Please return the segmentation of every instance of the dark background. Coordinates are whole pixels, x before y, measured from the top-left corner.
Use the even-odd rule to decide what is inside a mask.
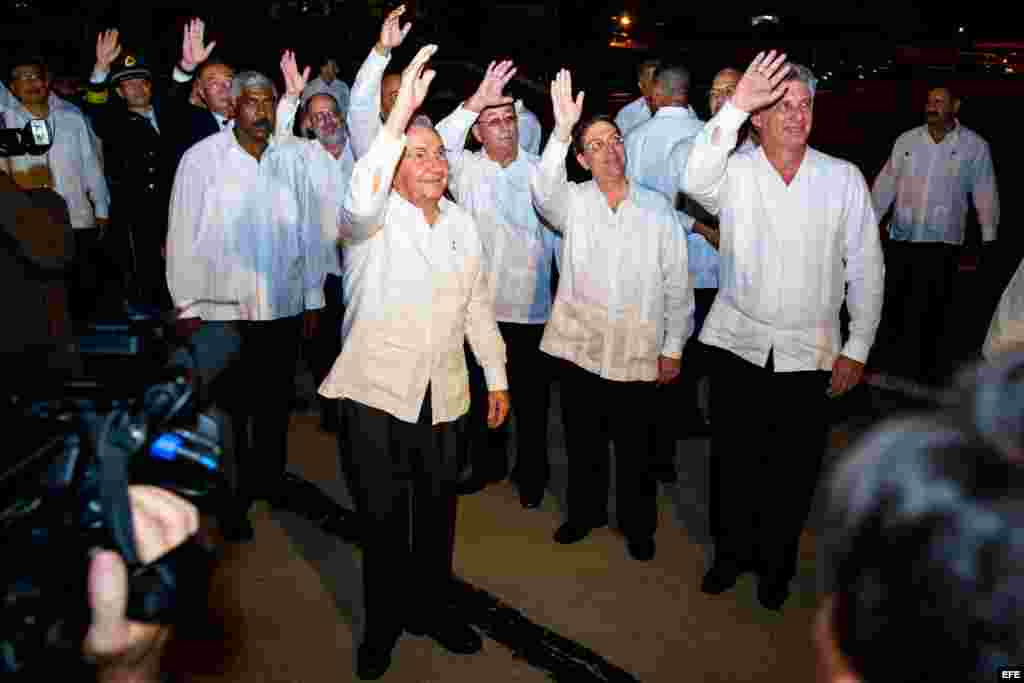
[[[572,68],[576,85],[587,92],[587,110],[613,112],[637,95],[635,66],[647,56],[678,59],[694,73],[690,101],[702,118],[707,118],[706,89],[715,72],[727,65],[743,67],[760,48],[781,47],[794,59],[810,66],[821,79],[816,103],[812,145],[856,163],[871,182],[899,133],[922,123],[925,92],[935,84],[952,85],[962,97],[961,121],[981,134],[991,145],[1000,185],[1003,213],[997,247],[982,250],[976,224],[970,227],[957,287],[959,328],[972,331],[959,346],[977,348],[999,295],[1024,253],[1014,161],[1022,150],[1017,121],[1024,99],[1024,27],[991,4],[974,3],[953,9],[938,3],[855,0],[844,2],[753,2],[703,3],[571,0],[484,2],[465,0],[416,0],[407,3],[406,17],[415,17],[413,34],[391,62],[400,69],[419,45],[432,41],[441,47],[434,61],[439,73],[426,109],[434,116],[443,115],[474,88],[487,61],[505,56],[516,60],[521,78],[511,86],[549,129],[551,120],[547,84],[560,66]],[[313,64],[326,53],[337,58],[348,83],[376,39],[383,16],[397,3],[380,0],[257,0],[245,3],[198,3],[169,0],[99,0],[86,4],[41,0],[5,0],[0,46],[6,52],[32,49],[50,57],[54,72],[87,78],[92,65],[97,31],[118,26],[125,47],[143,55],[158,72],[168,73],[180,54],[182,24],[193,15],[205,19],[208,39],[218,40],[215,55],[241,68],[256,68],[279,80],[278,62],[282,48],[296,49],[299,64]],[[774,13],[779,21],[753,24],[752,17]]]

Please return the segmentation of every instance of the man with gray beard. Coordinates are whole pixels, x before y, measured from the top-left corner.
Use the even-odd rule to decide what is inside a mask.
[[[317,387],[324,380],[341,349],[341,325],[343,317],[342,269],[341,264],[342,255],[335,226],[341,199],[345,196],[355,163],[348,128],[341,114],[339,103],[329,93],[318,93],[309,97],[301,108],[300,131],[306,142],[304,146],[310,175],[316,187],[317,201],[321,211],[325,281],[324,286],[325,304],[318,333],[309,345],[307,356]],[[293,52],[285,51],[281,61],[281,69],[286,85],[286,92],[279,102],[275,134],[279,139],[301,141],[292,137],[292,128],[300,98],[309,75],[309,67],[300,74]],[[319,396],[321,428],[329,432],[336,432],[339,426],[338,413],[334,400]]]

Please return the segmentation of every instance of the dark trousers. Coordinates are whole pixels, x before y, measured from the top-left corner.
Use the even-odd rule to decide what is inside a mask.
[[[257,499],[270,499],[274,496],[287,464],[287,440],[298,350],[300,341],[302,315],[268,321],[244,321],[203,323],[211,329],[225,334],[207,335],[204,329],[194,337],[195,350],[204,375],[211,377],[211,384],[204,392],[206,399],[221,406],[230,418],[232,434],[232,459],[235,464],[238,494],[244,508]],[[206,369],[208,357],[215,357],[213,364],[223,366],[212,371]]]
[[[104,312],[120,312],[120,303],[125,291],[125,273],[115,264],[116,258],[110,253],[109,246],[108,231],[98,228],[73,229],[74,245],[74,257],[70,271],[70,312],[73,319],[77,321],[89,320]]]
[[[699,407],[698,386],[700,379],[709,374],[708,348],[696,339],[717,293],[717,289],[695,289],[695,329],[684,348],[680,375],[672,382],[657,388],[656,419],[654,426],[655,460],[652,466],[657,470],[664,469],[675,469],[676,443],[692,429],[702,427],[704,419]]]
[[[166,277],[166,264],[162,251],[166,237],[166,226],[152,223],[135,222],[124,224],[115,224],[115,229],[122,233],[126,242],[130,237],[130,242],[125,245],[128,259],[127,264],[132,274],[130,293],[137,303],[161,311],[171,310],[172,304]]]
[[[615,444],[616,507],[619,528],[627,538],[644,538],[653,536],[657,525],[657,486],[651,471],[652,443],[650,439],[656,389],[655,382],[618,382],[607,380],[570,362],[557,359],[561,380],[561,399],[569,469],[567,500],[569,523],[581,526],[597,526],[606,522],[610,483],[610,442]]]
[[[523,324],[499,322],[499,329],[506,345],[507,357],[506,369],[515,420],[517,449],[516,464],[510,476],[521,492],[531,496],[545,491],[549,478],[548,433],[552,365],[550,357],[539,349],[544,329],[544,324]],[[472,465],[472,476],[482,481],[497,481],[505,478],[508,468],[508,423],[493,431],[487,427],[488,393],[483,371],[467,346],[467,364],[469,369],[471,393],[471,412],[466,434],[467,457]]]
[[[365,529],[362,566],[365,618],[364,638],[385,640],[397,636],[405,625],[444,618],[449,594],[457,497],[455,491],[458,434],[454,422],[431,426],[431,398],[429,389],[416,424],[401,421],[386,412],[349,399],[340,400],[340,411],[349,428],[346,432],[347,448],[341,449],[342,467],[348,477],[356,507],[364,516]]]
[[[340,353],[341,347],[341,328],[344,311],[342,292],[342,278],[333,274],[327,274],[324,285],[325,307],[320,311],[319,322],[315,336],[303,344],[303,354],[308,363],[317,387],[323,382]],[[338,415],[335,399],[329,399],[318,395],[323,422],[332,422]]]
[[[883,328],[887,342],[893,348],[891,372],[914,379],[934,383],[943,383],[951,370],[949,348],[945,342],[948,310],[951,303],[960,250],[958,246],[940,243],[919,243],[889,240],[885,248],[886,274],[886,290]]]
[[[709,514],[716,564],[743,570],[750,569],[772,581],[786,582],[795,575],[799,538],[807,518],[821,469],[828,433],[828,399],[825,394],[831,376],[824,371],[774,372],[771,354],[766,368],[757,366],[728,351],[715,348],[711,390],[712,440],[710,467]]]

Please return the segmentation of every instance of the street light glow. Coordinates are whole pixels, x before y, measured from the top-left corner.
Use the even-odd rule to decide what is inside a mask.
[[[623,14],[619,20],[620,26],[627,27],[631,25],[632,21],[631,17],[627,14]]]

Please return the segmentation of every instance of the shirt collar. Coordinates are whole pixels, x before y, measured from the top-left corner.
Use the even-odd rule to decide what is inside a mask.
[[[666,106],[658,109],[654,116],[657,117],[665,117],[686,118],[695,117],[696,115],[691,106]]]

